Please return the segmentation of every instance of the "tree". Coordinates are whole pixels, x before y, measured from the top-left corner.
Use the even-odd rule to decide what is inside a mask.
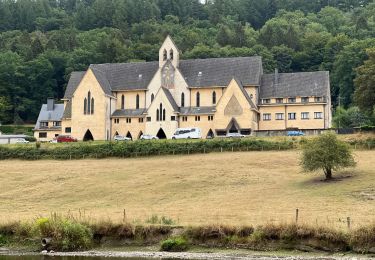
[[[366,50],[369,58],[364,64],[357,69],[357,76],[354,81],[355,85],[355,96],[354,94],[356,104],[358,105],[361,110],[370,115],[374,111],[375,105],[375,48]]]
[[[356,164],[351,151],[348,145],[342,141],[338,140],[336,134],[332,132],[327,132],[316,138],[307,142],[303,147],[303,151],[302,156],[300,160],[300,164],[304,172],[312,172],[320,170],[323,170],[326,180],[332,180],[332,171],[337,170],[348,167],[354,167]]]
[[[366,117],[366,115],[362,113],[358,107],[351,107],[346,110],[344,107],[337,107],[333,118],[333,123],[334,127],[339,128],[346,128],[359,127],[367,124],[370,123],[368,117]]]

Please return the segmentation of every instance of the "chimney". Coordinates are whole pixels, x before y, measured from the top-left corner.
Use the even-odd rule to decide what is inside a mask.
[[[47,111],[53,111],[54,109],[54,105],[55,103],[54,98],[48,98],[47,101]]]
[[[279,82],[279,75],[278,68],[275,68],[274,81],[274,85],[277,85]]]

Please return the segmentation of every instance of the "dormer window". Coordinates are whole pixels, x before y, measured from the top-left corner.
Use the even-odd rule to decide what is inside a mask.
[[[283,98],[276,98],[276,103],[278,104],[282,104],[283,102]]]
[[[264,104],[270,104],[271,102],[271,100],[269,99],[263,99],[262,102]]]
[[[202,71],[198,72],[198,76],[202,76],[202,72],[200,72]]]
[[[170,51],[170,60],[173,60],[174,57],[174,53],[172,48]]]
[[[166,61],[167,59],[167,52],[165,49],[163,52],[163,61]]]
[[[322,97],[316,97],[314,98],[315,102],[322,102]]]
[[[288,98],[288,103],[296,103],[296,98]]]

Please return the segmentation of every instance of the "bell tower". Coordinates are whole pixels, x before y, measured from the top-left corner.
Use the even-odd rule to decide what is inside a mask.
[[[159,67],[162,68],[169,60],[176,69],[178,67],[179,63],[179,51],[177,47],[170,36],[168,35],[166,38],[159,51]]]

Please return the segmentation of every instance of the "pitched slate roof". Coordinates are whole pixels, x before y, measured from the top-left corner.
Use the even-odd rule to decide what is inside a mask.
[[[327,96],[329,93],[329,72],[325,71],[320,71],[318,72],[287,73],[278,73],[277,80],[277,84],[275,84],[275,74],[266,74],[262,76],[262,80],[260,88],[260,99],[275,97],[281,97],[312,96]]]
[[[210,107],[181,107],[180,110],[181,115],[193,115],[210,114],[214,114],[216,110],[216,107],[212,106],[208,106]]]
[[[69,100],[66,105],[64,110],[62,118],[66,119],[71,118],[72,112],[72,107],[71,100]]]
[[[237,77],[245,85],[259,85],[262,71],[262,64],[261,57],[256,56],[254,57],[224,58],[181,60],[179,64],[179,69],[190,87],[227,86],[233,77]],[[94,64],[89,67],[93,72],[102,87],[104,92],[108,95],[112,95],[111,91],[130,90],[141,89],[146,91],[148,86],[159,67],[159,63],[156,61],[154,62],[120,63],[112,64]],[[71,98],[75,90],[86,72],[72,72],[64,98]]]
[[[258,55],[253,57],[220,58],[187,60],[180,60],[179,69],[190,87],[224,86],[228,86],[229,83],[234,77],[239,79],[245,85],[259,85],[262,71],[262,59]]]
[[[81,81],[86,72],[84,71],[77,71],[71,73],[69,81],[65,92],[64,99],[70,99]]]
[[[45,121],[61,121],[63,115],[64,109],[64,104],[56,104],[54,105],[54,109],[50,111],[47,110],[47,104],[43,104],[38,117],[35,127],[36,130],[40,129],[40,122]]]
[[[257,111],[257,108],[251,98],[248,94],[247,92],[244,88],[242,83],[238,78],[234,78],[234,79],[242,92],[246,99],[249,103],[252,109],[256,109]]]
[[[138,117],[142,115],[143,115],[144,112],[146,112],[146,109],[120,109],[116,110],[112,113],[112,117]]]
[[[179,109],[179,108],[174,99],[172,95],[169,90],[163,87],[161,87],[162,90],[165,94],[168,100],[172,106],[174,110],[174,111],[178,111]]]

